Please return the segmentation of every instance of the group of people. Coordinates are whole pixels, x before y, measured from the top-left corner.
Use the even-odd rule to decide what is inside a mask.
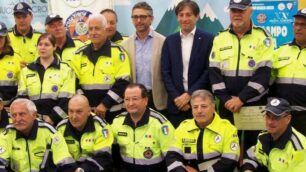
[[[131,18],[136,31],[129,37],[123,37],[117,30],[116,26],[118,19],[114,10],[103,9],[100,14],[93,14],[87,19],[89,41],[84,43],[70,37],[65,28],[63,18],[56,14],[49,14],[45,21],[45,33],[36,32],[31,26],[33,15],[31,7],[23,1],[14,6],[15,26],[9,30],[4,23],[0,21],[0,127],[3,132],[0,135],[0,171],[70,171],[74,172],[119,171],[166,171],[181,172],[206,171],[227,172],[239,169],[244,172],[257,171],[283,172],[288,171],[299,172],[306,168],[306,126],[306,96],[303,91],[306,87],[306,9],[299,10],[293,17],[294,38],[292,42],[281,46],[275,50],[275,40],[268,32],[252,23],[252,0],[229,0],[230,27],[216,35],[203,31],[196,26],[200,16],[200,9],[196,2],[189,0],[181,0],[174,9],[181,31],[165,37],[152,29],[151,25],[154,19],[153,8],[146,2],[138,2],[133,6]],[[238,131],[233,120],[234,113],[239,112],[243,106],[266,106],[264,111],[266,131]]]

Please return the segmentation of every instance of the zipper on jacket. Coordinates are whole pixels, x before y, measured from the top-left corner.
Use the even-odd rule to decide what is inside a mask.
[[[236,72],[236,76],[238,76],[239,72],[240,59],[240,55],[241,47],[240,40],[237,36],[238,42],[238,54],[237,65]]]
[[[43,82],[44,79],[41,81],[40,90],[40,96],[39,94],[40,100],[42,95]],[[44,78],[44,76],[42,77]]]
[[[135,128],[133,128],[133,139],[134,145],[133,150],[134,148],[133,153],[134,156],[133,157],[133,164],[135,164],[135,143],[136,145],[135,140]]]
[[[300,55],[302,51],[300,48],[300,50],[298,54],[297,59],[298,61]]]
[[[31,161],[29,149],[28,142],[27,138],[26,140],[26,148],[28,156],[29,168],[31,172]]]

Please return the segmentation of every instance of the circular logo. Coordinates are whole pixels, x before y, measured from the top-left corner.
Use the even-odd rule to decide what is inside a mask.
[[[222,139],[220,135],[216,135],[214,139],[214,140],[216,143],[220,143]]]
[[[305,8],[301,10],[301,13],[306,14],[306,8]]]
[[[13,71],[12,73],[11,71],[7,73],[7,78],[12,79],[13,77]]]
[[[234,0],[235,3],[239,3],[243,0]]]
[[[276,99],[272,99],[274,100],[271,100],[270,104],[273,106],[278,106],[280,104],[280,100]]]
[[[57,85],[53,85],[51,89],[52,89],[53,92],[57,92],[58,90],[58,86]]]
[[[238,150],[238,144],[233,142],[232,144],[231,142],[230,148],[231,146],[231,150],[236,151]]]
[[[285,8],[285,4],[283,3],[281,3],[278,5],[278,9],[281,11],[283,11]]]
[[[73,38],[77,38],[83,41],[85,41],[87,40],[88,26],[85,22],[89,19],[88,18],[92,13],[86,10],[78,10],[69,15],[65,22],[65,27],[69,29],[68,30],[70,34]]]
[[[270,47],[271,45],[271,39],[270,38],[266,38],[264,41],[264,45],[267,47]]]
[[[255,67],[256,63],[255,60],[251,59],[250,61],[249,59],[248,66],[251,67]]]
[[[144,151],[143,156],[147,159],[151,159],[153,156],[153,151],[151,149],[147,149],[149,150]]]
[[[261,13],[257,15],[257,19],[258,23],[265,23],[266,22],[266,18],[267,18],[265,14]]]
[[[87,34],[88,30],[88,25],[84,22],[78,22],[76,25],[75,30],[78,35],[83,35]]]

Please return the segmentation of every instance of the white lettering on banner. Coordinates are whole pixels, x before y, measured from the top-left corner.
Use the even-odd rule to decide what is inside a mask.
[[[48,9],[47,5],[32,5],[32,7],[31,7],[33,12],[35,15],[36,16],[38,14],[46,14],[48,13]],[[11,15],[13,14],[13,6],[1,6],[0,9],[0,14]]]
[[[253,9],[256,10],[274,10],[274,6],[253,6]]]
[[[48,12],[48,8],[45,4],[45,6],[36,6],[32,5],[32,11],[35,13],[47,13]]]
[[[272,36],[277,37],[281,35],[282,37],[286,37],[288,34],[288,28],[285,26],[266,26],[265,28],[269,31]]]

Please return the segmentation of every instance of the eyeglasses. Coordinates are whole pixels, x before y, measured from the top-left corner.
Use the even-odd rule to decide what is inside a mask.
[[[147,19],[147,18],[151,16],[152,15],[133,15],[131,16],[132,20],[137,21],[138,19],[142,20],[142,21]]]
[[[296,27],[300,26],[301,28],[306,29],[306,23],[296,22],[297,21],[293,22],[293,26]]]

